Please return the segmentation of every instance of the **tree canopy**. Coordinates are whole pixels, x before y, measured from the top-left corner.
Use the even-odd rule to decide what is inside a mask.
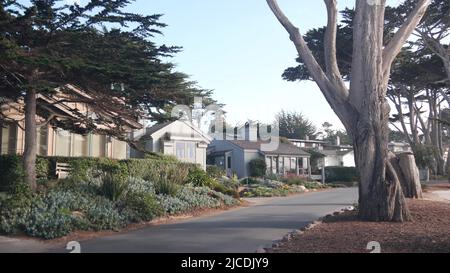
[[[279,123],[279,129],[280,137],[284,137],[290,139],[299,139],[309,137],[313,139],[316,137],[317,130],[313,123],[305,117],[302,113],[294,112],[288,112],[283,110],[277,114],[276,118]]]
[[[25,95],[27,90],[33,89],[39,94],[51,95],[57,87],[61,87],[69,83],[77,86],[90,95],[90,100],[74,101],[88,104],[93,111],[117,113],[121,116],[136,120],[144,118],[160,122],[170,118],[170,107],[176,104],[192,104],[194,96],[210,97],[211,91],[201,89],[183,73],[176,72],[173,64],[163,60],[178,52],[181,48],[163,45],[159,46],[152,42],[154,35],[160,34],[165,24],[160,22],[160,13],[147,16],[125,12],[124,8],[132,2],[128,0],[104,1],[90,1],[82,6],[78,4],[69,5],[57,0],[50,1],[34,0],[27,7],[18,1],[2,0],[0,4],[0,84],[1,96],[16,100],[20,99]],[[87,124],[106,123],[98,118],[102,115],[87,117],[79,115],[75,120],[63,120],[55,117],[50,122],[54,125],[77,131],[95,130],[95,126],[84,126]],[[108,120],[111,130],[105,133],[113,135],[123,135],[120,120]]]

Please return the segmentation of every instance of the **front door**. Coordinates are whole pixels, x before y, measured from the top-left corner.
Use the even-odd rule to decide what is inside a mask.
[[[226,155],[226,169],[227,175],[228,177],[232,177],[233,174],[232,169],[232,159],[231,155]]]

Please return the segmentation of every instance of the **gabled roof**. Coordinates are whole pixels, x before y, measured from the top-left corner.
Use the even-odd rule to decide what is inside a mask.
[[[286,143],[279,143],[278,147],[275,151],[263,150],[261,149],[262,144],[268,144],[268,142],[258,141],[251,141],[235,140],[230,141],[230,142],[242,149],[245,150],[255,150],[260,152],[266,155],[281,155],[304,156],[309,156],[311,155],[302,149],[294,145]]]
[[[171,122],[160,123],[162,124],[157,124],[153,126],[146,129],[146,134],[151,135],[152,135],[162,129],[168,126],[173,123],[175,122],[173,121],[169,121]]]
[[[146,129],[146,135],[151,137],[158,132],[173,124],[178,122],[183,124],[189,127],[199,134],[205,141],[205,142],[210,143],[213,139],[208,135],[203,132],[191,122],[182,120],[174,120],[176,121],[164,122],[166,123],[157,124],[153,126]]]

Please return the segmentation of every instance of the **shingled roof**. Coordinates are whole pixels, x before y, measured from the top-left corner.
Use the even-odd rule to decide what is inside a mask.
[[[281,155],[304,156],[309,156],[311,155],[302,149],[294,145],[286,143],[279,143],[278,147],[276,150],[272,151],[266,150],[262,150],[261,147],[262,144],[268,144],[268,142],[258,141],[254,142],[250,141],[236,140],[234,140],[230,142],[244,150],[256,150],[266,155]]]

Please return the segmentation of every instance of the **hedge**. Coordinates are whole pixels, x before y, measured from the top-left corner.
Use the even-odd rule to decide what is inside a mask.
[[[249,168],[250,176],[253,177],[262,177],[266,175],[266,173],[267,167],[266,162],[264,159],[258,158],[259,159],[255,159],[249,162]]]
[[[358,170],[354,167],[326,167],[325,170],[325,175],[326,181],[327,183],[340,182],[355,182],[359,180],[359,175]]]
[[[137,159],[117,160],[105,158],[45,157],[38,157],[36,162],[37,178],[46,181],[56,179],[56,167],[57,163],[65,163],[69,164],[71,169],[70,178],[75,181],[85,181],[89,179],[93,172],[105,172],[123,176],[132,176],[138,178],[144,178],[152,181],[156,181],[162,179],[167,179],[179,184],[187,183],[189,171],[199,168],[194,164],[182,163],[170,157],[163,156],[160,158],[155,157],[143,159]],[[0,155],[0,191],[8,191],[12,186],[24,182],[25,174],[22,163],[22,156],[16,155]]]

